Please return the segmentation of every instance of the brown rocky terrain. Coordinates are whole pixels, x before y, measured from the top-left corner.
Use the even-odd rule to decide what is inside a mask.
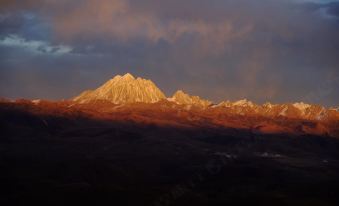
[[[0,199],[1,205],[19,205],[26,204],[45,205],[92,204],[107,205],[246,205],[255,203],[265,205],[338,205],[337,197],[339,189],[339,155],[338,124],[337,120],[316,121],[279,117],[274,119],[263,116],[247,116],[230,113],[223,108],[190,108],[165,100],[153,104],[139,103],[124,105],[117,105],[106,101],[78,104],[72,101],[63,101],[57,102],[19,100],[15,102],[0,102],[0,143],[2,171],[0,176],[3,192]]]

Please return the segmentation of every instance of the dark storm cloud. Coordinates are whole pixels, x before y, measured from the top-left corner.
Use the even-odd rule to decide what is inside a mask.
[[[339,18],[339,2],[332,2],[334,3],[330,3],[327,7],[328,8],[327,10],[328,14],[337,17],[335,18]]]
[[[97,86],[116,74],[128,72],[152,79],[169,95],[178,88],[217,101],[228,99],[248,98],[257,102],[270,101],[276,102],[305,101],[335,106],[339,101],[339,95],[336,90],[339,86],[339,42],[338,1],[262,0],[258,1],[248,0],[171,0],[96,0],[59,1],[55,0],[31,0],[29,1],[0,1],[0,8],[0,70],[0,95],[11,97],[58,98],[74,96],[82,90]],[[11,38],[21,43],[17,45]]]
[[[302,4],[300,8],[311,11],[317,13],[324,18],[333,19],[331,20],[338,21],[339,15],[339,3],[338,1],[322,2],[324,3],[318,2],[314,2],[310,1],[312,2],[306,2]]]

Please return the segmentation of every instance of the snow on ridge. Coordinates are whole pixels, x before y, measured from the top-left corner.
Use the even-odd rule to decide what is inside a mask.
[[[312,106],[312,105],[301,102],[296,102],[298,103],[294,103],[293,106],[298,109],[302,111],[304,111]]]
[[[249,101],[246,99],[241,99],[243,100],[239,100],[231,104],[234,106],[248,106],[252,107],[255,105],[250,101]]]
[[[36,100],[32,100],[31,102],[36,105],[40,103],[41,101],[41,99],[34,99]]]

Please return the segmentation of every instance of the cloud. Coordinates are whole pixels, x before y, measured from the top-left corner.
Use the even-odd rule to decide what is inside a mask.
[[[300,0],[297,2],[302,2],[301,6],[302,5],[305,9],[308,9],[318,15],[326,19],[331,20],[338,21],[339,15],[339,1],[337,0],[331,0],[325,1],[317,0],[319,1],[311,0]]]
[[[306,101],[331,105],[339,104],[339,94],[335,92],[338,87],[339,65],[339,42],[338,5],[337,1],[285,0],[209,0],[96,0],[32,0],[24,1],[0,1],[0,76],[5,81],[0,81],[0,95],[20,97],[27,96],[54,98],[70,97],[85,89],[94,88],[116,74],[130,72],[135,75],[153,79],[169,96],[177,89],[184,89],[193,94],[208,98],[217,102],[221,100],[247,98],[257,102],[266,102]],[[77,55],[58,55],[57,59],[53,53],[58,54],[79,54]],[[49,82],[54,82],[54,88],[50,87]],[[49,55],[31,55],[33,54],[51,54]]]
[[[68,46],[62,45],[52,45],[49,43],[44,41],[34,40],[27,40],[23,38],[16,35],[10,35],[0,40],[0,46],[11,47],[24,49],[36,54],[46,54],[61,55],[69,53],[72,51],[72,48]]]
[[[222,18],[217,21],[212,21],[197,15],[191,18],[180,17],[170,14],[167,16],[162,16],[156,11],[152,9],[151,3],[159,5],[166,2],[144,1],[149,7],[142,9],[136,6],[137,1],[115,0],[98,0],[94,5],[92,1],[84,0],[80,5],[69,10],[65,13],[61,12],[53,18],[53,23],[55,31],[60,38],[71,41],[75,38],[93,39],[94,38],[104,38],[108,41],[115,41],[128,42],[142,40],[148,41],[152,43],[156,43],[163,40],[173,43],[187,37],[206,46],[209,45],[217,49],[222,49],[224,45],[233,40],[241,38],[249,34],[252,28],[252,24],[239,25],[235,26],[232,21],[226,18]],[[197,4],[195,2],[192,8],[196,8]],[[179,5],[175,1],[176,9]]]
[[[94,2],[90,0],[67,1],[41,0],[31,0],[21,4],[16,1],[8,1],[2,2],[3,6],[17,11],[26,10],[34,11],[49,19],[53,26],[56,36],[65,40],[73,41],[80,38],[87,39],[100,38],[104,38],[108,40],[117,40],[125,42],[143,39],[155,43],[162,39],[170,42],[174,42],[186,36],[189,36],[199,42],[217,47],[222,46],[228,42],[246,35],[250,33],[252,24],[236,25],[225,16],[216,20],[205,17],[213,14],[195,14],[202,3],[205,7],[209,5],[200,0],[184,2],[174,1],[171,3],[162,0],[158,1],[147,0],[142,3],[134,0],[98,0]],[[182,14],[176,13],[176,10],[182,10],[179,6],[183,6],[187,11]],[[218,15],[222,14],[219,10]],[[211,1],[216,2],[216,0]]]

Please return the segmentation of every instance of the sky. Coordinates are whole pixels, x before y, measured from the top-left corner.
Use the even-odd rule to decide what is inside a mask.
[[[197,95],[211,100],[217,103],[224,100],[237,100],[246,98],[257,103],[271,102],[276,103],[296,102],[300,101],[328,106],[339,106],[339,1],[329,0],[159,0],[0,0],[0,97],[56,100],[72,98],[84,90],[96,88],[116,75],[130,73],[153,81],[169,97],[179,88],[193,95]]]

